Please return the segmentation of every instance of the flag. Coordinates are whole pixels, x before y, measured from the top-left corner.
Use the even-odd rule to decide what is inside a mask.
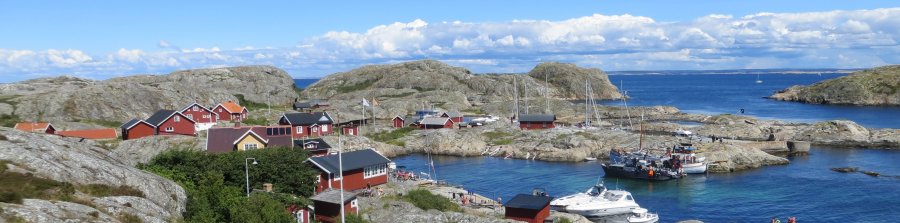
[[[368,101],[364,98],[363,97],[361,104],[366,107],[369,107],[370,105]]]
[[[379,104],[379,103],[376,98],[373,97],[372,101],[372,105],[374,106],[378,106]]]

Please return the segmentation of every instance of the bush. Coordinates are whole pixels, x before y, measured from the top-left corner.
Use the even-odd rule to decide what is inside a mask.
[[[16,203],[20,204],[24,198],[35,198],[49,200],[54,200],[71,201],[72,195],[75,191],[73,184],[53,180],[35,177],[30,174],[25,174],[10,172],[4,172],[0,174],[0,202],[12,203]]]
[[[20,193],[12,192],[0,192],[0,202],[7,203],[22,204],[23,197]]]
[[[366,220],[359,215],[355,214],[348,214],[346,215],[345,216],[345,222],[348,223],[367,223],[370,222]]]
[[[481,134],[486,137],[488,139],[487,141],[493,145],[504,145],[511,144],[513,140],[510,138],[514,135],[506,132],[502,132],[493,131],[489,132],[485,132]]]
[[[403,147],[405,146],[405,142],[399,139],[406,136],[411,132],[417,129],[412,127],[406,127],[390,131],[382,131],[368,135],[368,137],[376,141],[383,142]]]
[[[428,210],[433,209],[440,211],[448,211],[461,212],[461,208],[456,204],[449,199],[445,197],[438,195],[433,194],[426,190],[420,189],[415,189],[417,190],[412,190],[402,197],[403,200],[411,203],[415,206],[424,210]]]
[[[240,122],[246,125],[254,125],[265,126],[269,125],[269,121],[264,117],[259,117],[255,118],[249,118],[242,121]]]
[[[264,103],[259,103],[246,100],[244,95],[242,94],[235,94],[237,95],[233,95],[238,99],[238,104],[242,106],[247,108],[249,110],[267,109],[268,105]]]

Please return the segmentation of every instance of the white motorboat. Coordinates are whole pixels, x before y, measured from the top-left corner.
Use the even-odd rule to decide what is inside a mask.
[[[608,190],[600,196],[593,196],[580,202],[576,202],[565,206],[565,212],[581,215],[590,218],[596,218],[614,215],[618,215],[631,213],[633,209],[641,208],[634,200],[630,192],[622,190]]]
[[[699,174],[706,173],[708,168],[708,162],[706,162],[705,157],[701,157],[697,156],[694,152],[697,148],[692,147],[692,144],[687,143],[683,143],[674,147],[672,153],[672,158],[677,159],[680,161],[683,172],[689,174]]]
[[[602,199],[607,190],[602,184],[598,184],[593,186],[584,192],[582,192],[562,197],[552,200],[550,204],[552,210],[560,211],[565,212],[567,207],[574,204],[579,204],[587,202],[595,198]]]
[[[678,129],[675,133],[676,136],[691,136],[693,133],[691,131],[682,129]]]
[[[598,159],[595,157],[585,157],[585,161],[595,161]]]
[[[643,208],[639,208],[632,210],[632,215],[627,218],[628,223],[654,223],[658,222],[659,218],[660,217],[656,214],[652,213],[648,213],[648,210]]]

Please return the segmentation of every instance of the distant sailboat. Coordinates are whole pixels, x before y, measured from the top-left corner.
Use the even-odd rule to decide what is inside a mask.
[[[760,81],[759,74],[757,74],[757,78],[755,82],[758,84],[764,83],[763,82],[761,79]]]

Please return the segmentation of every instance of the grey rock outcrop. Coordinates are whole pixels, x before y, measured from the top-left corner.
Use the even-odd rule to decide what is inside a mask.
[[[204,140],[198,137],[184,136],[152,136],[142,138],[117,142],[114,149],[110,150],[110,156],[123,163],[130,166],[135,166],[140,163],[147,163],[154,157],[162,152],[176,149],[195,150],[205,150]]]
[[[127,186],[143,192],[144,197],[100,197],[92,199],[100,209],[112,209],[111,213],[127,213],[140,217],[148,222],[163,222],[181,218],[181,213],[185,211],[186,193],[178,184],[159,176],[137,169],[112,157],[101,145],[90,140],[81,141],[77,139],[65,138],[53,135],[26,133],[6,128],[0,128],[0,132],[7,140],[0,140],[0,160],[8,160],[14,164],[9,171],[28,173],[34,176],[78,185],[99,184],[114,186]],[[49,202],[53,205],[36,201],[35,205],[24,204],[24,206],[3,206],[6,211],[19,210],[23,213],[41,212],[42,214],[19,216],[27,219],[38,219],[41,223],[43,216],[55,216],[55,212],[63,212],[82,213],[81,208],[62,202]],[[63,210],[53,209],[54,204]],[[51,218],[48,222],[57,222]]]
[[[242,95],[248,101],[259,103],[288,104],[298,97],[293,87],[293,79],[285,72],[277,68],[269,66],[244,66],[235,67],[178,71],[165,75],[143,75],[114,78],[102,81],[97,81],[66,76],[38,79],[9,84],[0,84],[0,95],[11,98],[16,104],[14,113],[25,120],[45,120],[55,122],[90,120],[101,120],[117,122],[123,122],[136,117],[146,117],[159,109],[180,109],[192,102],[196,101],[206,106],[212,106],[229,100],[238,101],[237,95]]]
[[[768,98],[779,100],[803,102],[817,104],[840,104],[863,105],[889,105],[896,106],[900,105],[900,65],[891,65],[855,72],[847,76],[824,81],[808,86],[794,86],[776,93]]]

